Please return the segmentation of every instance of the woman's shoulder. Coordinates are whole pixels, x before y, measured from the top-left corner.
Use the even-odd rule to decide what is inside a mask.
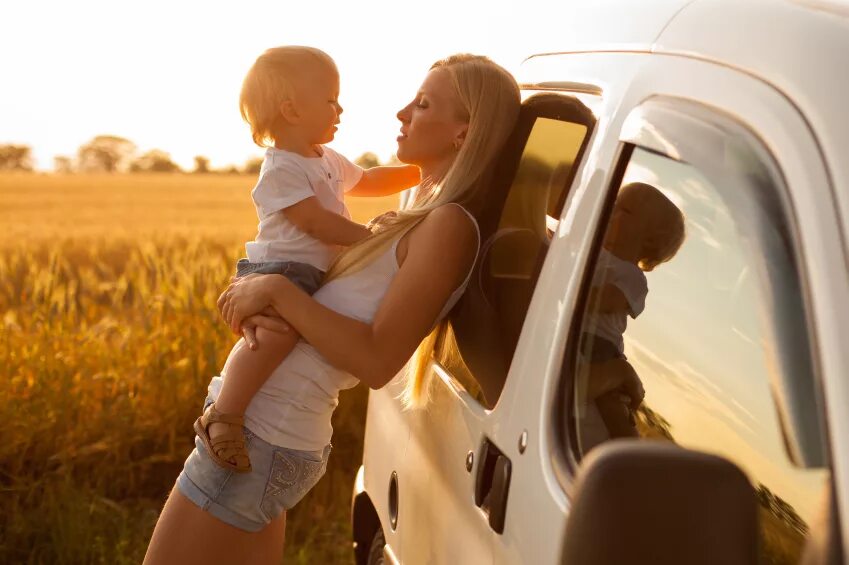
[[[447,203],[436,208],[429,212],[421,223],[423,227],[427,225],[429,231],[439,231],[448,230],[453,235],[458,236],[467,235],[476,236],[478,232],[478,227],[477,222],[473,215],[461,205],[457,203]]]
[[[455,204],[447,204],[438,207],[429,212],[424,218],[409,234],[411,247],[416,248],[437,250],[446,260],[450,260],[449,256],[455,254],[461,256],[476,253],[479,243],[479,237],[477,224],[472,215],[467,212],[462,206]]]

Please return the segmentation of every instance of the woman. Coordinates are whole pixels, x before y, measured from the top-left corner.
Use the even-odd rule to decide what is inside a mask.
[[[485,187],[484,179],[518,116],[519,92],[515,80],[503,69],[482,56],[456,55],[434,64],[413,101],[397,114],[401,124],[397,155],[402,162],[419,166],[423,180],[411,207],[385,219],[376,234],[345,250],[330,268],[324,285],[312,298],[278,275],[262,275],[236,280],[220,297],[222,315],[234,331],[257,325],[279,330],[274,321],[259,314],[270,306],[305,338],[268,380],[247,409],[246,424],[254,470],[238,477],[209,463],[201,446],[190,455],[156,525],[145,563],[277,563],[282,555],[286,511],[321,477],[329,450],[330,418],[340,390],[362,382],[373,388],[381,388],[399,371],[421,344],[407,384],[408,402],[418,403],[425,393],[424,364],[432,348],[432,339],[423,340],[462,293],[477,255],[479,236],[476,223],[464,207]],[[221,377],[211,382],[209,403],[219,394]]]

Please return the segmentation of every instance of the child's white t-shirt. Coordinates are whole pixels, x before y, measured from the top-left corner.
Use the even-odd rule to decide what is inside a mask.
[[[621,259],[606,250],[602,249],[599,256],[596,272],[594,276],[592,285],[597,288],[607,284],[612,284],[622,292],[628,304],[628,312],[596,312],[593,316],[590,332],[607,340],[616,345],[620,353],[624,353],[624,342],[623,335],[627,327],[627,315],[635,318],[644,310],[646,297],[648,292],[647,280],[643,271],[637,265]]]
[[[327,270],[335,252],[334,246],[325,243],[303,232],[288,220],[282,210],[314,195],[326,209],[350,219],[350,215],[344,201],[344,193],[353,188],[362,177],[363,169],[328,147],[322,146],[322,156],[307,157],[291,152],[274,148],[267,149],[261,168],[258,181],[251,193],[259,219],[258,232],[255,240],[246,243],[246,252],[248,260],[253,263],[273,261],[296,261],[310,264],[323,271]]]

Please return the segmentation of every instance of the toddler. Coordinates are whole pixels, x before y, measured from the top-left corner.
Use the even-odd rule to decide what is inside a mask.
[[[345,194],[360,196],[382,196],[398,192],[419,183],[419,169],[413,166],[379,167],[364,170],[323,144],[333,140],[343,110],[339,103],[339,75],[334,61],[323,51],[309,47],[285,46],[267,50],[257,59],[244,80],[240,97],[241,115],[250,126],[254,142],[261,147],[267,147],[257,183],[251,193],[259,219],[258,232],[254,240],[246,244],[246,258],[238,261],[236,277],[255,273],[283,275],[311,295],[319,288],[324,274],[339,247],[350,245],[370,235],[369,228],[352,221],[344,200]],[[232,359],[219,396],[195,423],[194,428],[213,460],[225,469],[246,473],[251,470],[243,432],[244,414],[251,400],[273,371],[293,349],[300,337],[293,329],[282,334],[256,327],[256,341],[238,351]]]
[[[641,381],[624,354],[624,335],[628,316],[635,318],[643,311],[648,290],[645,273],[673,258],[684,241],[685,235],[684,217],[680,210],[656,188],[644,183],[631,183],[621,188],[616,200],[591,287],[589,303],[590,315],[584,331],[582,349],[588,354],[590,367],[586,398],[595,403],[612,437],[633,436],[637,435],[632,412],[642,401],[644,392]]]

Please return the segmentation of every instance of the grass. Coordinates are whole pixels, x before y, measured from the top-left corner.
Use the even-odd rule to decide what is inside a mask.
[[[214,304],[257,224],[249,194],[254,178],[235,175],[71,175],[1,174],[0,183],[0,353],[0,418],[4,430],[0,453],[0,563],[139,563],[162,504],[192,446],[192,423],[198,415],[209,378],[219,370],[234,339],[218,319]],[[344,394],[334,417],[334,451],[325,477],[288,518],[286,563],[352,563],[348,512],[353,479],[361,457],[366,391],[359,387]],[[394,198],[349,201],[353,217],[360,222],[395,205]]]

